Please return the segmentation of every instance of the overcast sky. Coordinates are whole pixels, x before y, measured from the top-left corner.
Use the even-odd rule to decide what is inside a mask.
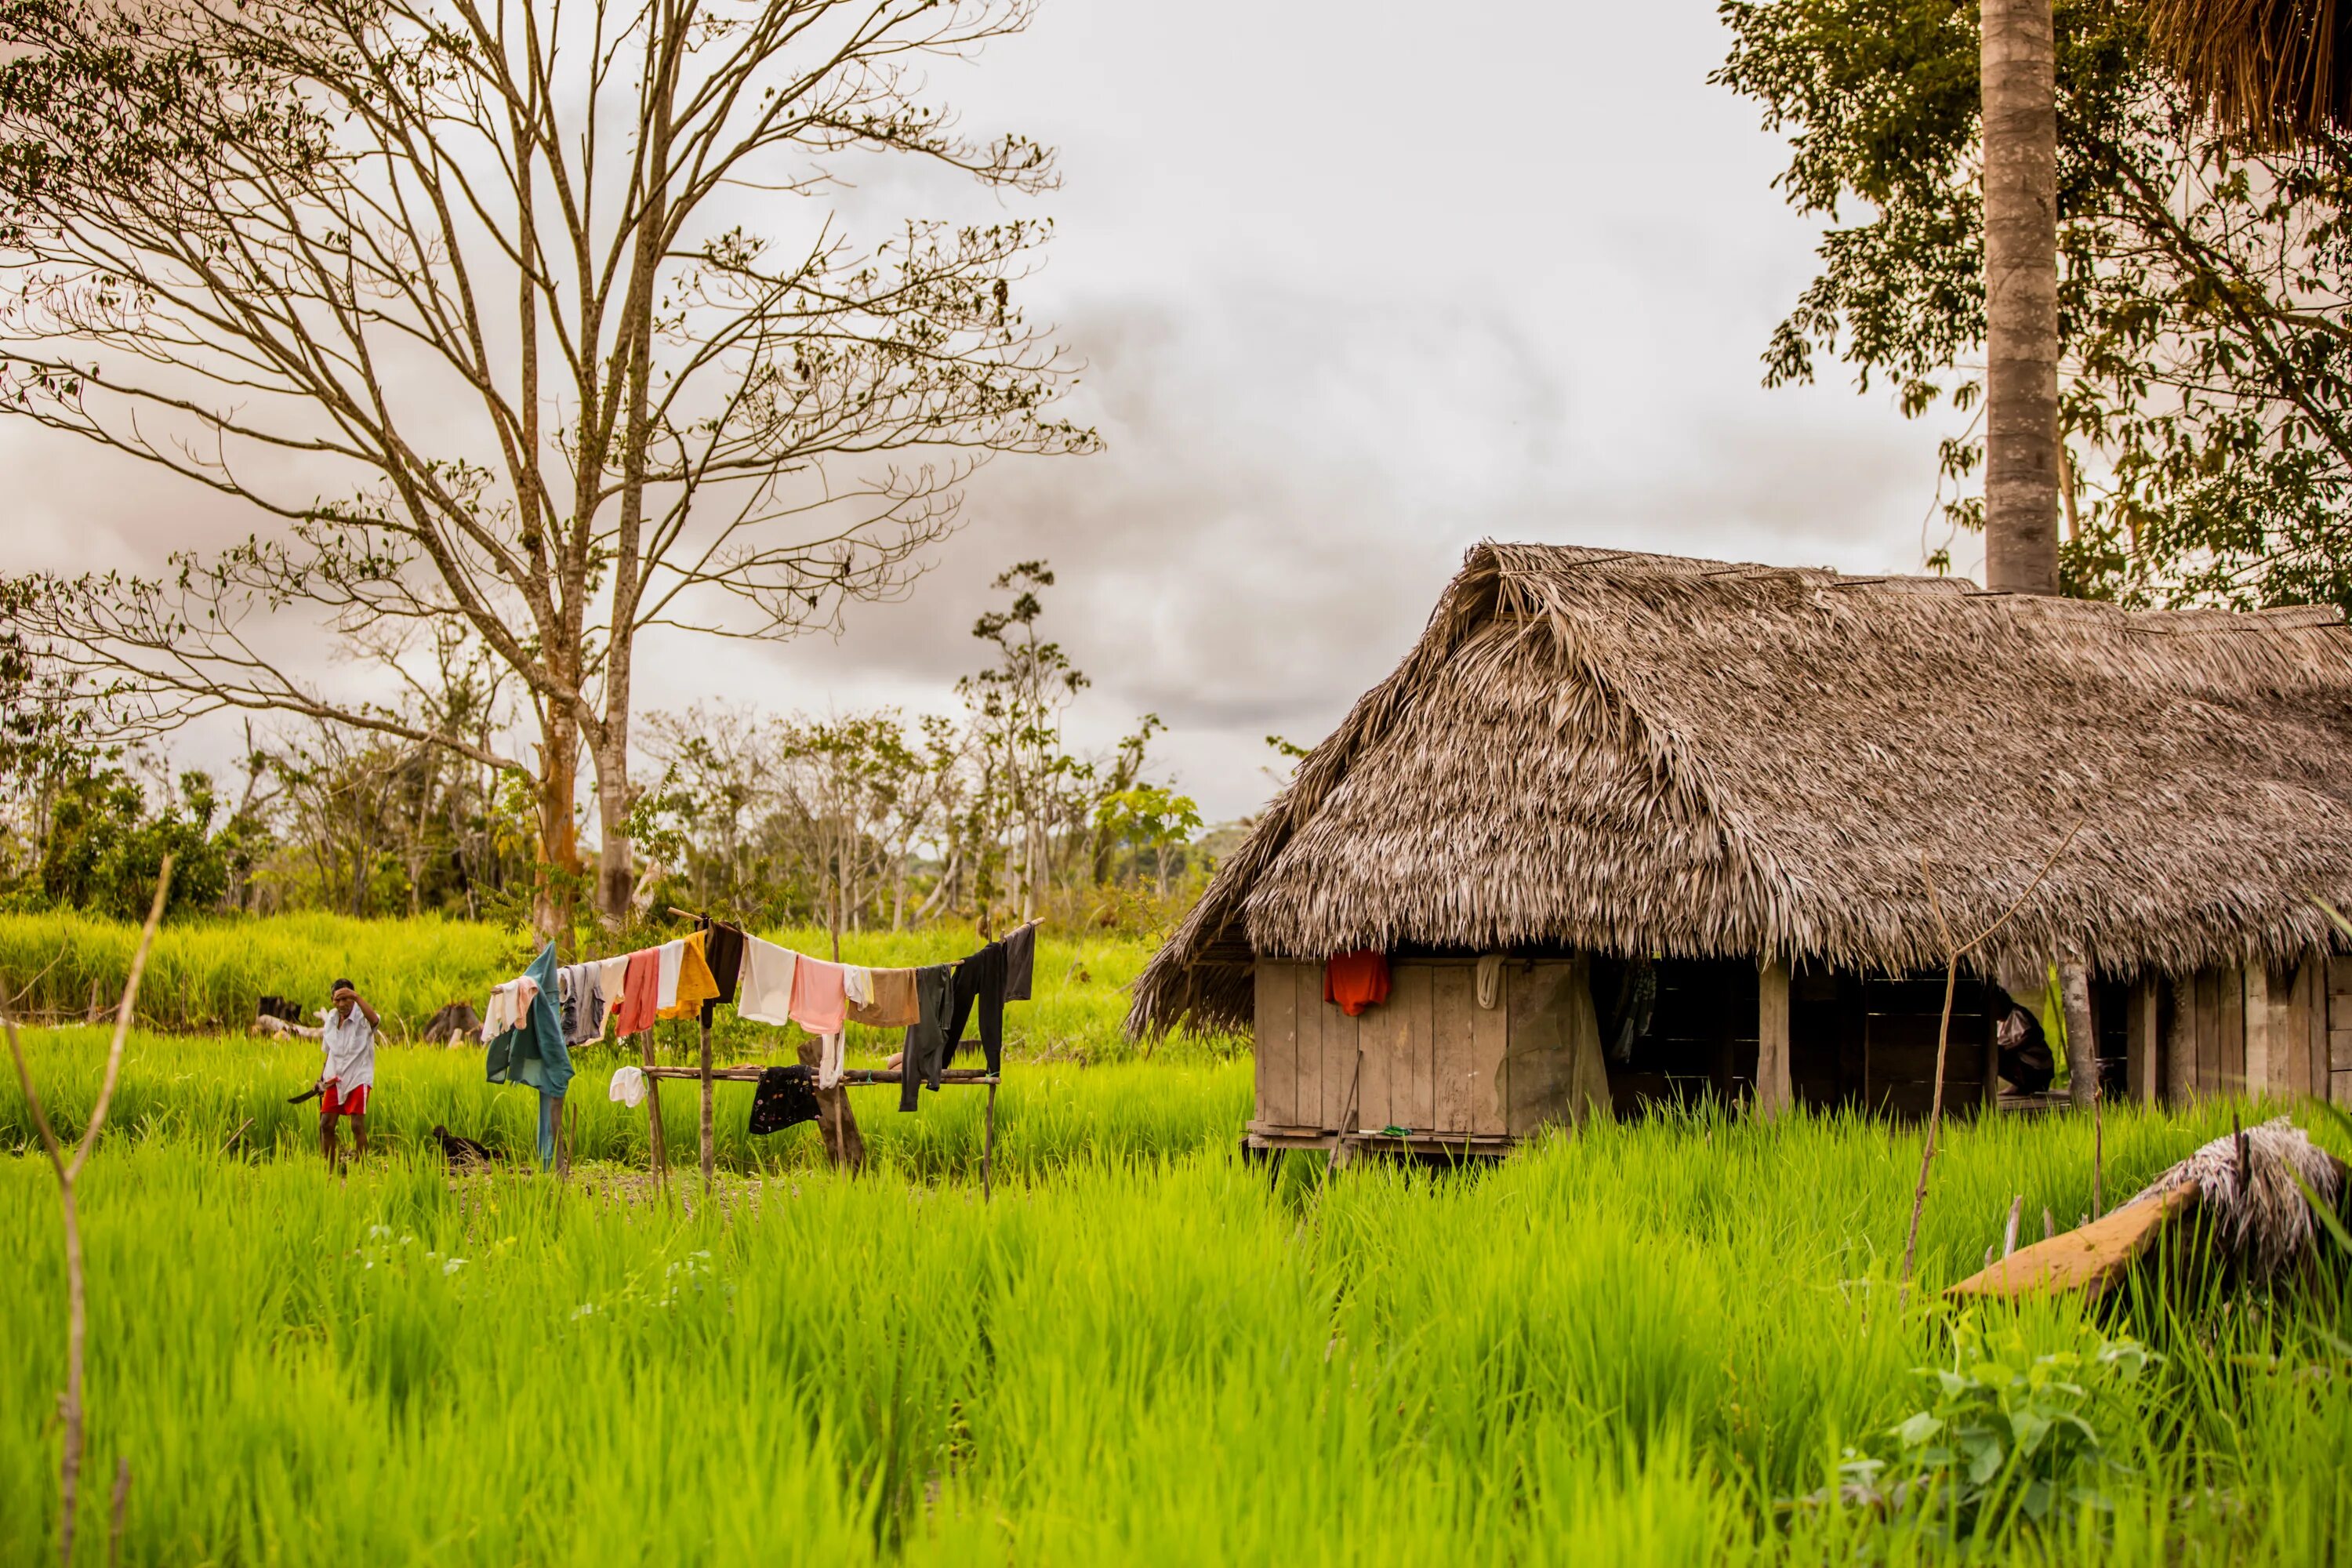
[[[1814,229],[1771,190],[1785,149],[1759,128],[1756,106],[1705,83],[1726,49],[1711,0],[1630,6],[1472,0],[1442,9],[1203,0],[1181,9],[1106,0],[1045,0],[1033,31],[937,79],[971,130],[1016,129],[1060,147],[1066,184],[1032,207],[1058,220],[1047,269],[1028,298],[1088,365],[1073,412],[1100,428],[1107,449],[1085,459],[999,461],[971,489],[966,522],[908,603],[856,609],[845,637],[728,652],[736,691],[779,710],[939,705],[981,650],[968,634],[996,570],[1041,556],[1058,572],[1046,624],[1096,683],[1076,717],[1081,740],[1104,745],[1148,710],[1170,725],[1157,753],[1214,820],[1255,810],[1267,792],[1265,733],[1316,741],[1406,649],[1465,548],[1483,537],[1608,545],[1866,571],[1918,570],[1939,426],[1903,421],[1885,396],[1831,384],[1766,392],[1757,356],[1812,268]],[[197,502],[166,480],[118,470],[86,448],[0,420],[0,466],[12,476],[8,565],[150,567],[191,535]],[[645,705],[675,706],[710,692],[708,655],[678,643],[655,648],[638,687]],[[261,526],[205,509],[204,533]]]

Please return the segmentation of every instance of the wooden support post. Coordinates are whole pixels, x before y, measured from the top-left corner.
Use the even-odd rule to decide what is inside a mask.
[[[2144,973],[2133,979],[2128,994],[2126,1019],[2127,1095],[2133,1101],[2145,1105],[2156,1102],[2158,1089],[2160,978]]]
[[[2274,1051],[2276,1009],[2273,1004],[2267,960],[2257,954],[2249,956],[2242,969],[2244,990],[2244,1093],[2251,1098],[2267,1094],[2273,1087],[2273,1061],[2283,1057],[2283,1052]]]
[[[2165,1101],[2173,1106],[2188,1105],[2194,1098],[2197,1085],[2197,1044],[2198,1013],[2194,973],[2168,976],[2174,1002],[2170,1029],[2165,1035],[2163,1054]]]
[[[1990,1009],[1987,1007],[1983,1020],[1983,1036],[1980,1051],[1981,1066],[1981,1105],[1983,1112],[1988,1115],[1998,1113],[2000,1107],[2000,1018],[1991,1015]]]
[[[667,1190],[667,1167],[665,1140],[657,1078],[649,1071],[646,1074],[649,1124],[649,1157],[657,1189]],[[649,1070],[656,1066],[652,1032],[648,1030],[639,1034],[642,1068]]]
[[[703,1189],[707,1196],[711,1188],[714,1175],[713,1106],[710,1029],[708,1021],[699,1024],[699,1125],[700,1163]]]
[[[1769,1118],[1783,1114],[1793,1106],[1790,1031],[1790,970],[1787,961],[1775,959],[1765,963],[1759,971],[1759,1050],[1756,1086],[1756,1105],[1759,1115]]]
[[[992,1160],[994,1124],[994,1109],[998,1083],[992,1078],[988,1084],[986,1103],[982,1167],[984,1201],[992,1201]]]

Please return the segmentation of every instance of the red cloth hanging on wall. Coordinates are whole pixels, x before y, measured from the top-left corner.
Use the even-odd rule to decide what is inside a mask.
[[[1323,1000],[1338,1005],[1349,1016],[1358,1016],[1372,1006],[1386,1003],[1391,990],[1391,970],[1384,953],[1375,950],[1363,950],[1332,956],[1327,961]]]

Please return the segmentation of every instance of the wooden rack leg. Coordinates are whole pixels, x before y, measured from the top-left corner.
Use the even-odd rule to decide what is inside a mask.
[[[648,1105],[650,1161],[657,1190],[667,1190],[667,1168],[665,1137],[660,1107],[658,1079],[648,1075],[646,1081]],[[652,1032],[648,1030],[639,1034],[642,1067],[650,1068],[656,1065]]]
[[[704,1193],[708,1194],[712,1185],[714,1171],[712,1063],[709,1025],[706,1021],[699,1026],[700,1103],[699,1108],[700,1164]]]
[[[992,1200],[992,1159],[994,1123],[994,1108],[998,1083],[992,1079],[989,1083],[986,1104],[982,1168],[984,1202]]]

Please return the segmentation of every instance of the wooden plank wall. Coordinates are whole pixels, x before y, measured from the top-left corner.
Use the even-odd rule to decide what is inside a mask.
[[[2340,1103],[2352,1103],[2352,959],[2315,952],[2299,963],[2264,968],[2212,967],[2187,975],[2147,977],[2134,986],[2134,995],[2154,998],[2156,1048],[2147,1053],[2146,1078],[2134,1077],[2134,1097],[2154,1097],[2174,1105],[2211,1095],[2331,1095]]]
[[[1352,1018],[1323,999],[1321,964],[1261,960],[1256,966],[1256,1118],[1259,1131],[1300,1132],[1402,1126],[1417,1132],[1498,1135],[1507,1131],[1507,1012],[1510,966],[1505,966],[1505,993],[1492,1010],[1475,1005],[1474,961],[1408,961],[1393,965],[1390,1001]],[[1355,1114],[1346,1117],[1351,1081],[1355,1082]]]
[[[1869,1109],[1901,1117],[1926,1117],[1934,1104],[1935,1061],[1945,1001],[1941,976],[1847,978],[1845,1005],[1861,1007],[1864,1074],[1857,1091],[1858,1102]],[[1957,985],[1946,1058],[1944,1105],[1948,1113],[1988,1102],[1993,1020],[1989,1012],[1989,992],[1981,984],[1963,976]]]

